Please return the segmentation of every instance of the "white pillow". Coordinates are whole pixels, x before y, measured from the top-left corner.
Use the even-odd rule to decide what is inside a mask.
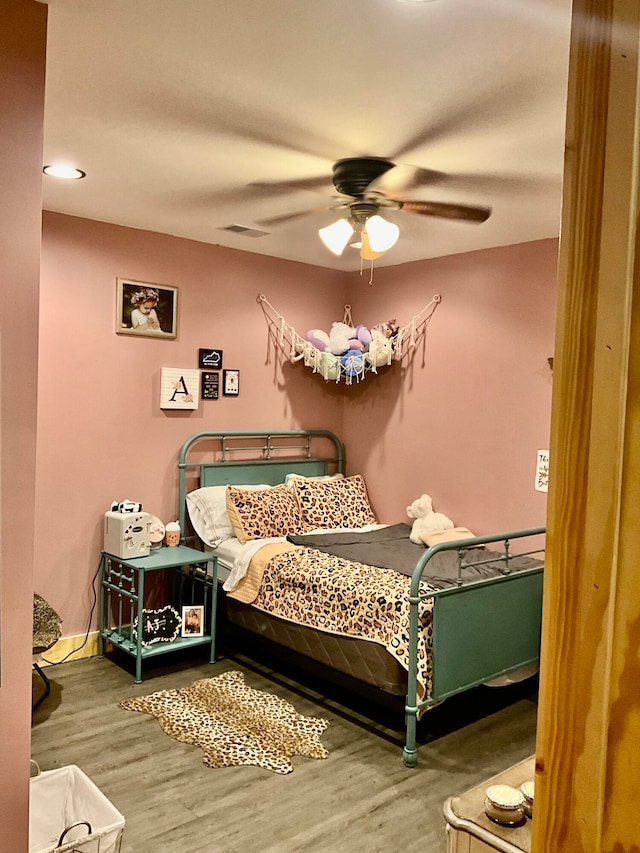
[[[186,495],[186,503],[189,516],[194,529],[203,542],[214,549],[222,542],[235,536],[226,508],[226,485],[220,485],[200,488],[191,492]],[[269,484],[259,484],[257,485],[242,485],[237,488],[250,489],[260,489],[269,488]]]
[[[340,473],[337,473],[329,475],[320,475],[308,477],[295,473],[290,473],[285,476],[285,485],[292,487],[295,480],[303,480],[326,481],[335,480],[344,478],[344,474]]]

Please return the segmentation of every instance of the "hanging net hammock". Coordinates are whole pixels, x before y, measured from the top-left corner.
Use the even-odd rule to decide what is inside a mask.
[[[436,294],[406,325],[400,328],[395,325],[395,320],[379,324],[369,329],[361,325],[353,325],[350,305],[345,306],[342,323],[334,323],[329,333],[318,329],[310,330],[305,337],[301,336],[270,303],[264,294],[259,294],[257,299],[274,331],[277,344],[288,360],[293,363],[300,362],[327,381],[351,383],[361,381],[370,373],[376,374],[379,370],[401,360],[415,349],[420,334],[426,327],[441,300],[441,296]]]

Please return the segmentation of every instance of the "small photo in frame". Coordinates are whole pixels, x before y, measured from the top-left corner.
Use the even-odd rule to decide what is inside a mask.
[[[202,371],[201,376],[201,400],[207,400],[211,399],[215,400],[219,399],[219,372]]]
[[[222,365],[223,351],[215,349],[209,349],[199,348],[199,369],[217,370],[221,369]]]
[[[116,334],[171,339],[177,338],[178,289],[170,286],[143,282],[124,278],[117,278],[116,297]]]
[[[225,369],[223,372],[223,394],[227,396],[237,396],[239,393],[239,387],[240,371],[236,369]]]
[[[182,626],[181,633],[182,637],[202,637],[204,634],[204,605],[188,605],[182,607]]]

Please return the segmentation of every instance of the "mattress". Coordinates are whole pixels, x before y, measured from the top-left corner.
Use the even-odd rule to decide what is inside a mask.
[[[226,618],[229,623],[291,651],[300,657],[300,665],[304,669],[304,658],[319,663],[352,678],[377,688],[385,693],[397,696],[405,696],[407,689],[407,673],[396,659],[391,656],[381,645],[364,640],[325,633],[296,623],[289,622],[227,597],[225,601]]]
[[[299,658],[303,668],[305,659],[322,665],[394,696],[405,696],[407,687],[407,675],[400,663],[381,646],[369,641],[322,632],[306,626],[284,620],[225,596],[224,612],[229,623],[292,652]],[[228,578],[235,559],[243,547],[236,538],[223,541],[215,550],[207,548],[208,552],[216,555],[218,559],[218,577],[221,582]]]
[[[264,585],[251,585],[258,593],[246,598],[232,586],[226,599],[227,618],[229,622],[308,659],[321,664],[393,695],[406,694],[406,626],[397,601],[408,592],[407,577],[415,567],[416,554],[408,554],[408,568],[393,573],[402,583],[390,580],[388,570],[371,568],[371,564],[384,567],[386,558],[393,563],[399,560],[398,542],[409,541],[404,525],[396,525],[403,530],[395,531],[393,526],[366,532],[367,546],[373,548],[373,557],[361,565],[333,555],[341,572],[325,572],[324,556],[313,549],[321,544],[314,541],[311,548],[302,547],[294,553],[284,552],[272,558],[270,550],[265,559]],[[428,577],[429,589],[453,586],[458,572],[458,556],[452,551],[439,554],[433,562],[434,574]],[[478,547],[465,555],[466,573],[474,580],[500,573],[493,563],[486,565],[488,558],[501,556]],[[427,643],[430,630],[429,602],[424,602],[423,642],[426,646],[417,678],[426,691],[430,690],[431,664]],[[219,562],[225,569],[234,568],[234,560],[245,548],[236,540],[228,539],[217,550]],[[336,538],[328,550],[353,545],[351,534],[324,531],[314,539]],[[355,583],[358,590],[358,607],[346,610],[347,622],[336,620],[345,610],[344,603]],[[539,563],[526,557],[513,557],[513,570],[518,571]],[[380,537],[390,538],[391,548],[388,558],[379,541]],[[250,543],[261,549],[264,539]],[[421,555],[423,547],[411,545]],[[307,535],[296,538],[308,542]]]

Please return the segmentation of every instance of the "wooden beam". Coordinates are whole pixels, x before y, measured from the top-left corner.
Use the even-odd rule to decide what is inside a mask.
[[[559,264],[559,288],[550,451],[550,477],[540,696],[536,754],[535,818],[532,825],[532,853],[640,852],[640,548],[640,261],[637,229],[639,145],[638,128],[640,2],[636,0],[574,0],[570,59],[563,209]]]

